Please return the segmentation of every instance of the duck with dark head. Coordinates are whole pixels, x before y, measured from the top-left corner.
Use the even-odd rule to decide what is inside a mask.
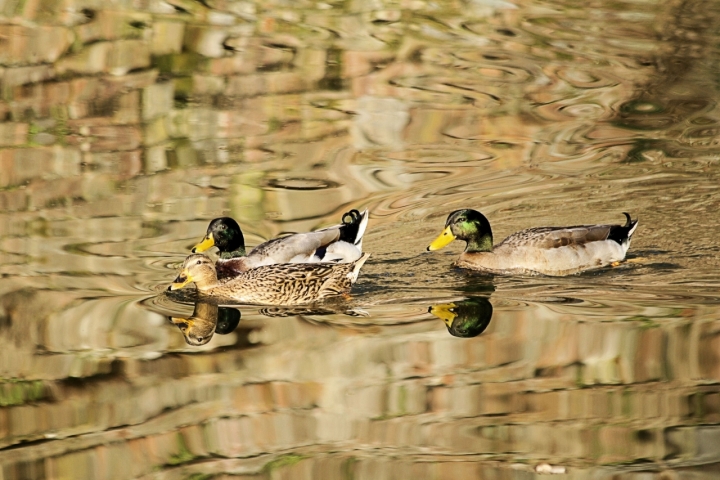
[[[321,262],[350,263],[358,260],[362,255],[362,241],[369,219],[368,211],[351,210],[343,215],[341,224],[306,233],[298,233],[270,240],[259,245],[247,253],[243,233],[237,222],[229,217],[223,217],[212,220],[202,241],[193,247],[192,253],[200,253],[217,246],[219,253],[219,257],[216,263],[217,275],[219,279],[231,278],[254,268],[269,265],[288,263],[316,263]]]
[[[458,267],[497,274],[541,274],[559,276],[600,268],[623,260],[630,245],[631,238],[637,227],[638,220],[632,221],[629,213],[624,213],[627,222],[623,225],[613,224],[583,225],[563,227],[536,227],[514,233],[497,245],[493,245],[493,236],[489,221],[479,212],[470,208],[453,211],[448,217],[443,231],[427,248],[428,252],[440,249],[457,239],[466,242],[465,250],[454,264]]]

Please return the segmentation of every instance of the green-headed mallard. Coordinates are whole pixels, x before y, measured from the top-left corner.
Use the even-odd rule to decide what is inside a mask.
[[[369,218],[368,211],[351,210],[343,215],[342,224],[307,233],[298,233],[270,240],[259,245],[246,254],[244,237],[240,228],[236,221],[229,217],[216,218],[210,222],[206,235],[201,242],[194,246],[192,253],[200,253],[214,246],[218,248],[220,254],[216,264],[218,279],[232,278],[241,273],[261,266],[290,263],[310,263],[325,262],[350,263],[359,259],[362,254],[362,240]]]
[[[261,266],[242,273],[236,277],[225,281],[218,281],[215,266],[207,256],[200,254],[194,254],[187,257],[183,264],[181,272],[170,287],[171,291],[180,288],[193,281],[201,294],[235,301],[240,303],[274,305],[297,305],[315,302],[331,296],[347,293],[358,278],[360,269],[370,255],[366,253],[353,263],[291,263]]]
[[[454,210],[447,218],[445,230],[427,247],[429,251],[440,249],[457,239],[466,241],[466,248],[455,263],[458,267],[500,274],[525,274],[566,275],[597,268],[623,260],[630,245],[630,240],[638,224],[638,220],[632,221],[629,213],[624,213],[627,220],[625,225],[586,225],[563,227],[536,227],[516,232],[494,247],[491,228],[488,219],[479,212],[471,209]]]

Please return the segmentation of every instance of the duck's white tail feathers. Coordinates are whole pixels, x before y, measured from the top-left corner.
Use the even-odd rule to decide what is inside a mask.
[[[339,241],[329,245],[326,250],[325,254],[322,259],[323,262],[329,262],[350,263],[359,259],[362,255],[362,251],[356,246],[347,242]]]
[[[368,224],[369,220],[369,214],[368,209],[361,212],[361,218],[360,223],[354,244],[357,246],[360,251],[362,251],[362,240]]]
[[[357,280],[361,268],[369,257],[371,255],[368,253],[366,253],[361,257],[353,264],[353,268],[347,275],[353,285]]]
[[[632,222],[632,224],[630,229],[628,232],[627,238],[628,244],[630,241],[632,236],[637,228],[637,227],[639,223],[639,218]]]
[[[367,209],[361,212],[357,210],[353,209],[343,215],[340,240],[350,243],[356,246],[360,252],[362,249],[362,240],[368,224],[369,218],[369,214]]]
[[[625,225],[620,228],[620,232],[624,238],[619,242],[623,252],[623,256],[626,254],[630,246],[632,236],[637,228],[639,223],[639,219],[632,221],[630,214],[623,212],[627,220]]]

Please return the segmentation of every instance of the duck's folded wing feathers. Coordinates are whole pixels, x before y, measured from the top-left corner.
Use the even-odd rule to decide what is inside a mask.
[[[249,258],[261,258],[271,260],[275,263],[290,263],[292,259],[302,255],[309,256],[314,254],[316,250],[338,240],[340,236],[340,230],[330,228],[313,232],[295,234],[271,240],[255,247],[248,255]]]
[[[548,249],[557,248],[570,245],[583,245],[591,242],[607,240],[613,225],[578,225],[580,226],[560,227],[543,227],[527,229],[509,236],[495,248],[506,247],[514,248],[519,247],[529,247],[541,249]]]

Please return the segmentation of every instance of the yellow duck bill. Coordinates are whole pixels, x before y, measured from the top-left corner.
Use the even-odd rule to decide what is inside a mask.
[[[195,245],[192,249],[192,253],[200,253],[205,251],[216,245],[215,244],[213,234],[209,233],[201,242]]]
[[[170,287],[170,290],[176,290],[181,288],[193,281],[192,277],[186,273],[188,272],[183,271],[178,276],[173,282]]]
[[[457,315],[454,310],[457,304],[451,303],[446,304],[441,304],[435,305],[429,308],[429,312],[440,319],[449,327],[451,327],[453,322]]]
[[[433,240],[427,248],[428,251],[433,251],[438,250],[446,246],[452,242],[456,237],[452,232],[450,226],[447,226],[443,231],[435,240]]]

